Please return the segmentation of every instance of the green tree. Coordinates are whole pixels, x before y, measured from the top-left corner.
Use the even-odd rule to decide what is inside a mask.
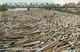
[[[8,10],[7,7],[6,9],[4,5],[0,5],[0,12]]]

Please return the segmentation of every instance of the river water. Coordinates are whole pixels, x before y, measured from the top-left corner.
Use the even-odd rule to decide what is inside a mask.
[[[28,8],[8,8],[8,11],[12,11],[23,10],[28,10]],[[30,10],[38,10],[38,8],[30,8]]]

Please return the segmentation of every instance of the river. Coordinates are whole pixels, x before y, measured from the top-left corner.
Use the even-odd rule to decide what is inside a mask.
[[[8,11],[12,11],[23,10],[27,10],[27,8],[8,8]],[[30,8],[30,10],[38,10],[38,8]]]

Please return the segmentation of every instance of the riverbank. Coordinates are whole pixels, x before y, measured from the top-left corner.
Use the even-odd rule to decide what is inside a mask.
[[[77,11],[74,12],[74,11],[71,11],[71,10],[63,10],[62,8],[61,10],[56,10],[60,12],[71,13],[72,14],[80,15],[80,11],[79,12]],[[75,10],[77,10],[76,8]],[[80,9],[79,10],[80,10]]]

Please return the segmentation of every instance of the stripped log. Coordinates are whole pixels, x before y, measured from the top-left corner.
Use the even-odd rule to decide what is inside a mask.
[[[59,39],[55,40],[54,42],[50,43],[45,46],[41,48],[36,51],[37,52],[44,50],[46,48],[47,48],[58,41]]]
[[[59,47],[55,50],[55,52],[64,51],[62,49],[66,48],[65,49],[70,45],[66,44],[66,45]]]
[[[35,41],[37,42],[33,42],[22,45],[23,46],[32,45],[40,43],[40,41]]]

